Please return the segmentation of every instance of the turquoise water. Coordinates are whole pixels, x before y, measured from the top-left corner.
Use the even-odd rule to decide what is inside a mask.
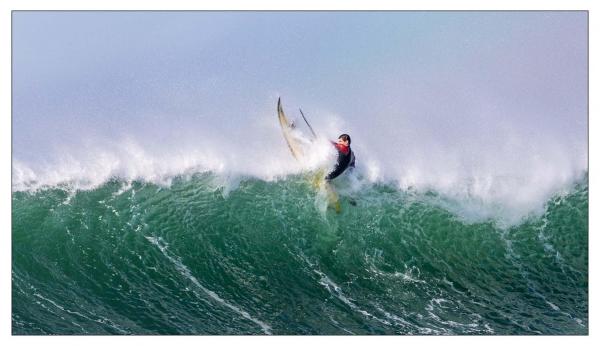
[[[500,226],[494,221],[470,222],[439,206],[435,192],[421,193],[400,190],[388,185],[371,185],[351,194],[357,206],[350,205],[350,197],[342,195],[342,213],[321,209],[319,199],[304,177],[296,176],[272,182],[244,178],[232,189],[224,188],[216,175],[208,173],[176,178],[168,188],[140,181],[129,182],[112,180],[92,190],[74,190],[67,186],[12,193],[12,334],[450,334],[588,334],[588,183],[585,177],[566,194],[558,195],[547,201],[545,212],[509,227]]]

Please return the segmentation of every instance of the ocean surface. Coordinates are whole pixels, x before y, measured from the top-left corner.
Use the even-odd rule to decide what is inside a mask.
[[[247,177],[229,178],[211,171],[174,176],[168,185],[142,180],[110,179],[92,188],[80,189],[67,183],[29,189],[15,188],[12,194],[12,334],[60,334],[234,334],[302,334],[337,335],[360,334],[443,335],[588,334],[588,173],[545,201],[542,210],[507,223],[495,217],[469,218],[464,207],[434,190],[416,190],[382,182],[362,182],[359,188],[351,188],[348,176],[335,183],[341,196],[342,212],[337,214],[310,184],[310,173],[293,174],[270,180]]]

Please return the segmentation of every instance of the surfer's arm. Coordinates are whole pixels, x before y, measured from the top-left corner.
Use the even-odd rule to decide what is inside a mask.
[[[325,180],[329,181],[337,177],[343,173],[345,169],[345,167],[341,167],[340,165],[336,164],[335,169],[326,175]]]

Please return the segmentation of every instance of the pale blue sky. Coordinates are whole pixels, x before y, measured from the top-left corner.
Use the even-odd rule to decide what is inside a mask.
[[[587,141],[587,12],[19,12],[13,12],[13,150],[16,158],[31,162],[52,155],[56,145],[76,146],[80,141],[94,137],[108,139],[128,136],[174,144],[183,137],[206,134],[241,135],[244,128],[273,107],[279,95],[292,110],[302,105],[318,128],[325,125],[319,111],[325,110],[340,115],[356,139],[379,149],[387,145],[382,138],[401,137],[394,141],[402,146],[421,138],[431,138],[442,145],[470,138],[472,142],[483,141],[500,128],[510,127],[523,136],[549,136],[567,144]]]

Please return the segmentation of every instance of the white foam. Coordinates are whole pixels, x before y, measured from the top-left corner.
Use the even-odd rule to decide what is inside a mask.
[[[42,159],[21,159],[16,153],[13,162],[12,190],[21,191],[66,184],[77,189],[92,189],[111,179],[140,180],[168,186],[175,176],[209,171],[235,180],[246,176],[270,181],[326,166],[332,167],[336,153],[328,141],[343,132],[351,133],[357,160],[356,173],[363,178],[355,186],[363,188],[365,183],[386,183],[419,192],[433,191],[439,194],[439,204],[467,220],[475,222],[493,218],[506,225],[515,224],[529,215],[541,213],[547,200],[553,195],[566,191],[587,172],[587,148],[585,138],[573,141],[573,135],[563,135],[550,129],[532,136],[529,125],[520,128],[514,123],[484,124],[480,131],[471,128],[463,132],[457,127],[441,136],[437,131],[438,124],[427,130],[427,120],[413,124],[386,114],[385,121],[369,124],[344,122],[342,116],[326,111],[311,114],[320,137],[305,148],[306,155],[300,163],[292,157],[275,119],[274,110],[267,107],[251,122],[241,122],[238,129],[232,128],[228,137],[207,125],[189,132],[183,132],[180,137],[158,142],[149,135],[88,139],[77,145],[63,145]],[[397,134],[397,123],[403,124],[402,136]]]

